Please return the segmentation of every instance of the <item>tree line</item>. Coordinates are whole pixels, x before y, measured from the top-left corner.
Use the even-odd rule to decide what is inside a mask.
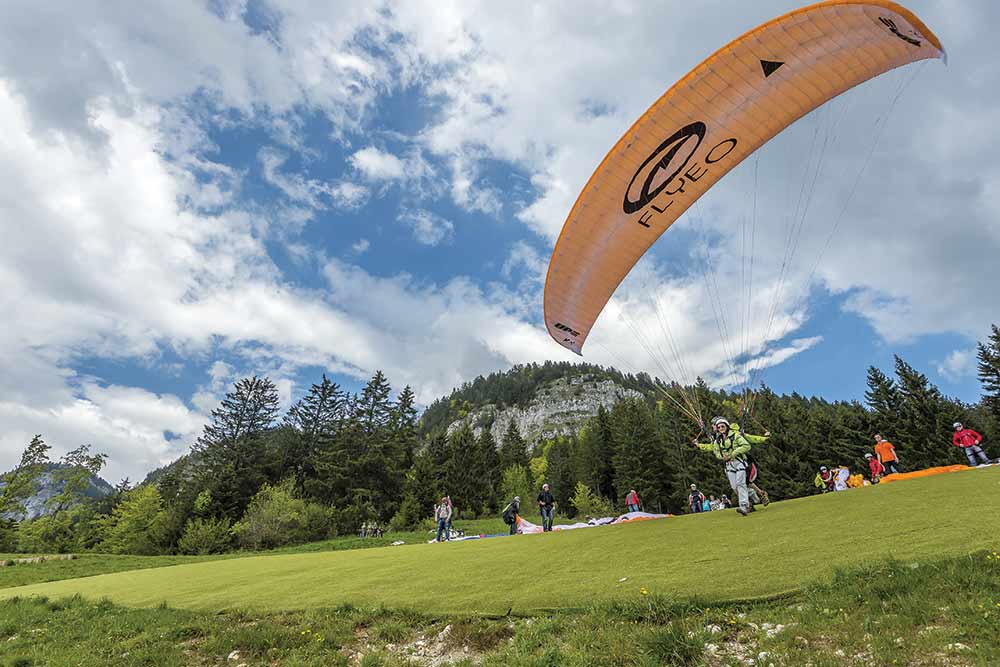
[[[513,421],[503,426],[503,437],[496,443],[490,427],[442,418],[471,397],[505,396],[522,400],[542,383],[573,373],[593,374],[595,367],[549,363],[515,367],[497,389],[482,377],[454,393],[420,421],[410,386],[395,394],[383,373],[377,371],[359,393],[351,394],[324,376],[282,416],[275,384],[265,377],[241,378],[216,408],[190,453],[133,488],[126,479],[105,499],[84,499],[83,491],[107,460],[84,446],[65,455],[54,468],[41,435],[29,442],[16,469],[3,476],[0,492],[0,551],[58,552],[92,550],[122,553],[208,553],[238,548],[259,549],[355,532],[362,523],[374,521],[398,531],[424,524],[438,499],[449,494],[460,517],[493,516],[516,494],[530,507],[541,483],[549,482],[558,502],[558,512],[567,517],[622,511],[625,494],[635,488],[648,511],[677,513],[685,508],[688,484],[696,482],[705,493],[728,493],[728,484],[718,462],[690,446],[702,429],[655,390],[652,378],[602,369],[599,378],[614,378],[624,386],[643,389],[644,398],[622,398],[610,410],[601,409],[575,433],[529,446]],[[993,325],[990,336],[978,346],[978,372],[984,391],[981,402],[970,405],[944,395],[925,375],[897,356],[891,375],[869,367],[864,404],[759,390],[752,415],[741,415],[741,395],[709,388],[703,381],[687,389],[706,413],[744,421],[747,432],[771,431],[770,441],[752,450],[762,470],[761,484],[775,500],[815,493],[812,481],[818,465],[846,465],[862,471],[875,432],[894,442],[906,470],[965,461],[950,443],[953,421],[963,421],[990,437],[1000,433],[1000,329]],[[46,471],[58,478],[57,493],[46,502],[46,515],[29,521],[24,508]]]

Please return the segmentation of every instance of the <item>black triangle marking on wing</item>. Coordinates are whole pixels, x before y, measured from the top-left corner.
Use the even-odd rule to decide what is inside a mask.
[[[772,74],[783,65],[786,63],[780,61],[776,61],[760,60],[761,67],[765,78],[769,77]]]

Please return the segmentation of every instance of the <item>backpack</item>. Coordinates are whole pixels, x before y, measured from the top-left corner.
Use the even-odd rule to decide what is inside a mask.
[[[503,521],[508,525],[513,524],[515,520],[514,515],[512,504],[508,504],[503,511],[502,516]]]

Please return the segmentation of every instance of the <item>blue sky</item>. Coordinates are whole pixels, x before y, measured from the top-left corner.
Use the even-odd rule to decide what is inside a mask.
[[[0,230],[0,302],[7,325],[0,332],[0,469],[10,468],[33,433],[41,433],[59,453],[86,442],[109,454],[108,478],[138,477],[186,452],[224,391],[241,375],[268,374],[288,405],[324,373],[353,390],[381,368],[397,388],[410,383],[424,405],[477,375],[529,361],[576,359],[549,339],[542,324],[541,297],[549,254],[574,198],[612,143],[666,88],[728,39],[799,4],[782,0],[699,3],[698,12],[679,2],[551,3],[506,8],[489,3],[323,3],[217,0],[206,3],[151,2],[140,12],[130,3],[82,2],[57,10],[19,1],[0,10]],[[761,379],[776,390],[859,400],[869,364],[889,370],[895,353],[922,370],[950,396],[978,400],[973,348],[1000,310],[990,271],[1000,250],[1000,170],[992,150],[999,78],[988,31],[1000,18],[993,2],[946,3],[908,2],[949,48],[949,66],[932,62],[872,81],[798,124],[730,174],[657,244],[623,284],[592,332],[585,360],[685,379],[699,374],[720,385],[734,381],[726,353],[741,349],[763,369]],[[801,238],[784,283],[777,282],[793,192],[817,175]],[[658,314],[670,321],[684,367],[664,374],[662,336],[638,345],[632,329],[650,329]],[[758,206],[752,254],[740,240],[754,192]],[[818,133],[832,141],[821,165],[810,168],[809,140]],[[753,258],[754,284],[736,268]],[[876,137],[870,165],[859,167]],[[763,327],[773,306],[776,325]]]

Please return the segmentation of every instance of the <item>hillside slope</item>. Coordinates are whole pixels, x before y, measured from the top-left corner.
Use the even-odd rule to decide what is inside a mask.
[[[26,595],[105,597],[129,606],[152,606],[164,602],[174,607],[203,610],[242,608],[264,610],[327,607],[345,603],[417,608],[425,611],[499,613],[573,607],[635,593],[640,586],[658,594],[715,601],[779,594],[862,561],[890,557],[912,563],[996,546],[1000,529],[1000,470],[996,467],[776,503],[746,519],[730,511],[568,532],[447,544],[433,544],[359,551],[252,557],[98,576],[1,590],[0,599]]]

